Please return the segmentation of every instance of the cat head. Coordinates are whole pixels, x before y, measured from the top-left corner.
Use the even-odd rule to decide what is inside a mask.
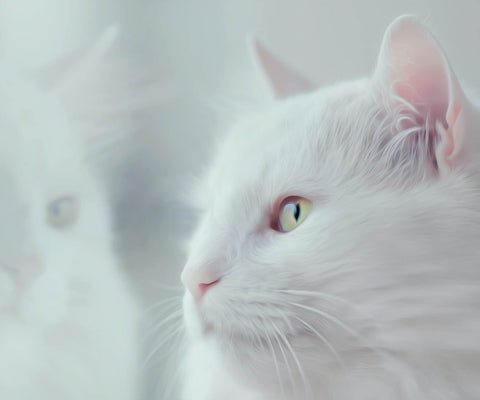
[[[114,38],[114,32],[110,30],[83,50],[80,58],[65,60],[39,73],[32,79],[26,78],[4,63],[0,67],[0,183],[2,190],[0,196],[0,210],[2,223],[0,229],[0,270],[2,318],[31,319],[39,323],[55,324],[93,300],[98,282],[104,282],[115,266],[111,250],[111,232],[107,202],[101,186],[94,178],[89,168],[83,127],[73,121],[72,109],[66,108],[65,98],[79,96],[74,84],[97,72],[95,66],[103,63],[106,53]]]
[[[307,92],[308,83],[260,47],[259,58],[280,102],[235,126],[225,138],[195,202],[202,212],[199,226],[191,242],[189,257],[181,277],[187,289],[184,300],[185,320],[192,337],[217,349],[230,369],[267,393],[279,396],[281,391],[306,395],[309,386],[326,382],[334,370],[341,376],[344,366],[361,369],[366,359],[380,370],[381,351],[402,352],[431,349],[454,340],[454,334],[445,329],[432,340],[433,325],[425,324],[425,314],[448,325],[454,317],[450,301],[440,294],[451,284],[459,290],[475,269],[473,252],[478,238],[477,160],[478,136],[473,128],[478,117],[474,107],[465,96],[442,50],[424,26],[413,17],[402,17],[393,22],[385,34],[375,72],[371,78]],[[477,309],[464,297],[457,300],[466,315]]]

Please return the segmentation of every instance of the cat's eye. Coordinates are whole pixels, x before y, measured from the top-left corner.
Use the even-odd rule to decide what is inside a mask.
[[[64,197],[55,200],[48,204],[47,209],[47,221],[49,225],[55,228],[67,228],[71,226],[76,221],[78,213],[78,203],[76,199],[72,197]]]
[[[296,228],[300,224],[302,223],[311,210],[312,204],[309,200],[299,197],[295,197],[291,196],[293,197],[288,197],[281,202],[279,209],[278,217],[275,225],[277,229],[281,232],[289,232]]]

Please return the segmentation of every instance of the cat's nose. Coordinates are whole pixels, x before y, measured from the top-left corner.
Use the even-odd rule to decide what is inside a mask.
[[[184,285],[194,298],[197,303],[202,299],[206,292],[220,282],[220,275],[218,265],[217,263],[207,263],[199,265],[194,265],[187,263],[182,273],[181,278]]]

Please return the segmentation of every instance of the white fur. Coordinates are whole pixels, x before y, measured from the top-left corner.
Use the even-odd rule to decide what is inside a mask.
[[[0,398],[20,400],[84,399],[95,400],[133,400],[138,394],[137,382],[136,307],[112,248],[112,237],[109,210],[103,190],[88,169],[79,132],[55,97],[41,90],[6,66],[0,64],[0,220],[0,344]],[[78,218],[72,226],[58,229],[49,225],[45,216],[49,202],[65,196],[75,197],[79,205]]]
[[[446,173],[438,174],[427,145],[411,139],[428,131],[428,125],[412,124],[418,111],[389,90],[364,79],[288,99],[235,126],[222,144],[196,203],[204,213],[192,242],[185,271],[192,273],[215,263],[220,281],[196,304],[188,290],[184,297],[184,315],[190,338],[184,364],[183,400],[217,400],[332,399],[339,400],[443,400],[480,398],[480,267],[480,211],[479,170],[477,162],[467,162]],[[312,200],[312,210],[301,225],[289,233],[279,233],[268,226],[273,204],[291,194]],[[472,104],[464,105],[466,133],[477,137],[480,113]]]

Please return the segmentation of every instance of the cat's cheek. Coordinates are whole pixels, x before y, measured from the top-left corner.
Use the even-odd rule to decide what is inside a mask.
[[[27,320],[42,326],[52,326],[66,319],[68,315],[67,313],[68,295],[66,280],[61,274],[55,271],[50,268],[35,280],[25,295],[22,304],[22,316]]]

